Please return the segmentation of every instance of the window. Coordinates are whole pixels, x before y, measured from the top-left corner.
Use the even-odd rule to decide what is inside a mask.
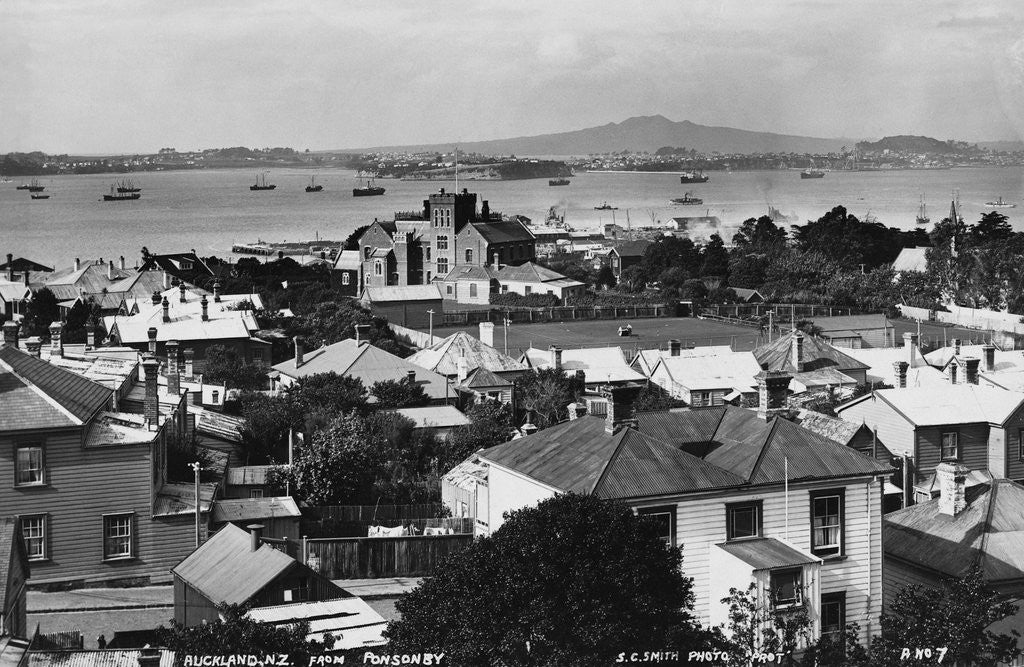
[[[825,594],[821,595],[821,637],[829,636],[835,640],[841,640],[846,623],[845,618],[845,609],[846,605],[845,592]]]
[[[941,433],[941,456],[942,460],[959,460],[960,456],[958,441],[958,432],[954,431]]]
[[[254,348],[252,351],[252,359],[254,363],[259,365],[263,365],[264,361],[264,353],[263,349],[259,348]]]
[[[309,598],[309,585],[308,578],[302,577],[295,581],[292,587],[284,590],[283,595],[285,602],[296,602],[307,601]]]
[[[762,501],[729,504],[726,505],[726,516],[727,540],[732,540],[760,536],[762,520]]]
[[[219,390],[212,390],[211,395],[211,403],[215,405],[220,403],[219,402],[219,397],[220,395]]]
[[[375,275],[379,276],[383,275],[383,266],[381,260],[376,260],[374,267],[374,271]]]
[[[1024,461],[1024,429],[1018,429],[1018,458],[1020,461]]]
[[[429,262],[430,260],[431,262],[431,248],[428,244],[425,249],[425,261]]]
[[[695,391],[697,392],[691,392],[690,397],[690,402],[692,407],[703,407],[712,405],[712,392]]]
[[[438,258],[437,263],[437,271],[439,275],[443,275],[448,273],[448,258]]]
[[[476,283],[470,283],[470,297],[476,297],[477,295],[477,287]]]
[[[776,607],[794,606],[801,603],[802,599],[801,569],[792,569],[790,570],[776,570],[770,572],[770,595]]]
[[[104,560],[130,558],[134,557],[133,548],[133,533],[132,528],[133,514],[127,514],[107,515],[103,517],[104,527]]]
[[[367,274],[364,279],[366,285],[370,285],[371,283],[371,275]]]
[[[458,517],[462,518],[466,518],[468,515],[468,506],[466,502],[460,500],[457,505],[458,507]]]
[[[842,555],[843,549],[844,489],[825,491],[811,492],[811,552],[820,557],[835,556]]]
[[[49,559],[47,540],[47,515],[36,515],[20,517],[24,541],[29,561],[40,561]]]
[[[510,290],[508,290],[508,286],[507,284],[503,284],[502,286],[501,284],[501,293],[506,293]]]
[[[448,239],[447,235],[440,235],[436,237],[436,246],[437,250],[448,250]]]
[[[659,534],[669,546],[675,546],[676,514],[676,510],[675,506],[662,506],[658,507],[639,508],[637,511],[639,516],[649,518],[658,528]]]
[[[525,286],[524,291],[525,295],[529,295],[532,293],[532,289],[531,286]]]
[[[473,249],[469,248],[465,250],[465,262],[468,263],[472,263],[473,261]]]
[[[250,489],[249,498],[252,499],[260,499],[264,497],[264,489]]]
[[[16,448],[16,469],[15,486],[37,486],[45,484],[45,474],[43,458],[43,450],[41,446],[35,445]]]
[[[446,291],[447,295],[452,295],[453,293],[453,286],[451,285],[447,285],[446,287]]]
[[[364,259],[368,259],[370,258],[371,250],[372,250],[370,246],[366,246],[364,249]]]
[[[351,275],[347,272],[343,272],[342,277],[342,284],[345,285],[349,285],[351,280]]]

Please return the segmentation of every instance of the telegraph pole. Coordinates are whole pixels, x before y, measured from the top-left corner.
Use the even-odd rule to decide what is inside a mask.
[[[201,517],[200,494],[200,472],[202,468],[200,462],[196,461],[189,465],[194,470],[195,513],[195,545],[197,549],[201,543]]]
[[[427,312],[429,316],[429,345],[433,345],[433,337],[432,333],[433,323],[433,316],[435,312],[432,308],[425,312]]]

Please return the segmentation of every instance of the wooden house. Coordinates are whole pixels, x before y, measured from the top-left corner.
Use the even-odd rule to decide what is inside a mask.
[[[752,352],[731,352],[712,356],[671,356],[660,359],[651,372],[650,379],[673,397],[684,401],[691,407],[719,406],[743,399],[753,400],[757,396],[756,375],[762,370]]]
[[[286,538],[296,541],[300,539],[300,525],[301,513],[294,500],[288,496],[264,496],[256,498],[243,498],[221,499],[215,502],[212,511],[211,520],[213,529],[217,530],[229,523],[241,528],[254,524],[264,525],[263,536],[277,539]]]
[[[253,499],[282,495],[285,489],[276,484],[271,483],[272,477],[269,471],[275,466],[265,465],[240,466],[232,465],[227,470],[225,479],[224,498],[230,498]]]
[[[0,637],[10,637],[24,639],[28,638],[26,591],[30,570],[28,555],[20,524],[17,517],[0,517]]]
[[[498,381],[493,386],[505,386],[504,380],[509,382],[528,370],[526,363],[512,358],[482,340],[460,331],[453,334],[419,351],[407,358],[408,362],[445,376],[458,382],[464,384],[470,376],[482,370],[488,372],[491,377],[485,380],[482,376],[477,384]],[[484,328],[491,336],[493,341],[493,331]],[[502,394],[511,392],[507,388]],[[507,402],[512,400],[509,395]]]
[[[666,542],[681,547],[687,576],[693,577],[696,616],[705,624],[725,623],[728,609],[719,602],[734,587],[742,589],[754,582],[763,595],[769,589],[789,593],[780,603],[806,606],[813,636],[840,631],[848,621],[860,623],[862,641],[875,630],[881,610],[881,486],[892,468],[777,416],[785,407],[785,392],[790,378],[782,373],[760,374],[761,405],[757,412],[731,407],[632,414],[627,389],[611,389],[606,417],[583,416],[479,453],[480,461],[487,469],[487,496],[476,519],[492,532],[501,526],[504,513],[568,491],[619,500],[657,521]]]
[[[623,271],[642,262],[647,248],[651,245],[651,241],[641,240],[636,241],[628,241],[619,243],[608,251],[606,262],[616,279],[620,279]]]
[[[770,371],[784,371],[792,376],[790,390],[794,393],[812,392],[826,388],[853,387],[866,382],[866,372],[869,366],[838,349],[820,337],[805,335],[796,329],[757,348],[752,352],[763,370]]]
[[[254,525],[247,531],[229,523],[173,568],[175,621],[188,627],[220,619],[219,604],[246,604],[253,608],[268,607],[290,603],[319,601],[350,597],[349,593],[294,558],[262,540],[262,526]]]

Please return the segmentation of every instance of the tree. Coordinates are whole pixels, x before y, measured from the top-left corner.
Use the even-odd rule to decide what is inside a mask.
[[[390,623],[386,632],[392,652],[443,651],[454,664],[555,665],[582,666],[611,664],[619,653],[641,646],[666,646],[683,651],[707,649],[711,635],[702,631],[693,617],[692,581],[682,574],[680,549],[666,545],[652,522],[637,516],[626,506],[590,496],[564,494],[507,514],[505,523],[491,535],[452,555],[419,587],[395,603],[401,618]]]
[[[359,243],[360,238],[370,227],[370,225],[363,225],[356,228],[346,239],[343,245],[343,250],[360,250]]]
[[[729,255],[722,238],[718,233],[712,234],[707,244],[703,247],[702,254],[702,265],[700,271],[700,276],[714,276],[721,277],[724,281],[728,281],[729,263]]]
[[[308,657],[320,654],[334,646],[335,638],[328,636],[323,643],[306,639],[310,630],[308,621],[303,620],[291,625],[279,626],[268,623],[260,623],[246,616],[248,609],[240,605],[222,605],[218,608],[223,618],[210,623],[186,627],[172,620],[170,629],[160,626],[157,631],[161,644],[174,651],[179,656],[190,655],[225,655],[248,654],[271,655],[288,654],[295,664],[309,664]]]
[[[359,377],[331,372],[313,374],[301,378],[287,390],[293,397],[301,411],[308,415],[318,413],[326,414],[332,417],[354,410],[362,412],[366,408],[367,393]]]
[[[685,407],[685,402],[678,399],[673,398],[670,393],[660,386],[651,382],[646,385],[637,395],[633,403],[634,410],[637,412],[652,411],[660,411],[678,407]]]
[[[615,287],[616,283],[615,277],[610,267],[606,265],[602,265],[601,269],[598,271],[596,279],[596,285],[599,287],[609,289]]]
[[[1014,233],[1007,217],[998,211],[990,211],[983,214],[977,224],[970,227],[969,232],[972,242],[976,245],[983,245],[992,242],[1004,241],[1010,238]]]
[[[515,379],[515,389],[519,404],[533,415],[533,423],[542,429],[564,420],[568,415],[566,406],[575,400],[577,394],[583,391],[575,377],[569,378],[562,369],[546,368],[533,373],[525,373]]]
[[[377,399],[376,407],[380,409],[395,409],[426,406],[431,401],[430,397],[426,392],[422,385],[408,378],[404,378],[400,380],[384,380],[375,382],[370,388],[370,394]]]
[[[901,660],[900,655],[903,647],[949,647],[942,662],[950,664],[992,664],[1013,662],[1021,653],[1017,645],[1020,634],[1015,628],[1008,633],[992,631],[989,627],[1016,614],[1018,606],[986,585],[979,568],[973,565],[964,577],[944,580],[939,588],[927,588],[916,585],[903,587],[896,594],[881,617],[881,636],[872,642],[872,657],[877,664],[898,664],[916,667],[934,664],[934,660]]]
[[[38,336],[49,338],[48,328],[51,323],[60,321],[60,312],[56,296],[49,288],[44,287],[32,293],[32,298],[27,304],[22,323],[21,335],[25,337]]]
[[[267,383],[266,369],[262,365],[245,362],[235,349],[219,345],[211,345],[206,351],[203,375],[205,381],[224,382],[230,388],[236,388],[244,390],[254,390],[263,388]]]
[[[294,484],[296,495],[309,505],[353,504],[359,497],[369,497],[379,468],[383,463],[388,450],[387,435],[369,428],[368,422],[352,412],[336,418],[325,428],[316,432],[305,442],[296,447],[293,463],[289,472],[289,480]]]
[[[776,225],[774,221],[768,216],[762,216],[758,218],[749,218],[743,222],[740,228],[733,237],[733,244],[741,253],[746,254],[751,252],[760,253],[772,251],[786,244],[787,238],[786,230]]]
[[[443,471],[449,470],[477,451],[495,446],[510,440],[514,431],[513,416],[511,406],[492,400],[486,400],[472,406],[466,413],[471,423],[455,430],[448,441],[442,446],[438,466]]]
[[[755,584],[751,583],[745,591],[731,587],[729,596],[720,601],[729,607],[725,634],[729,657],[728,664],[737,667],[747,667],[750,663],[750,656],[755,653],[781,653],[791,656],[795,650],[811,642],[811,621],[805,601],[791,606],[782,607],[776,604],[775,596],[759,596]]]

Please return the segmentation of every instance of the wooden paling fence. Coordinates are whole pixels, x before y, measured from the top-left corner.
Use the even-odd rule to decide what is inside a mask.
[[[38,623],[30,644],[32,650],[48,651],[63,650],[82,650],[84,645],[84,638],[80,630],[69,630],[46,633],[41,633]]]
[[[391,505],[355,505],[303,507],[303,515],[327,521],[370,522],[385,520],[406,520],[437,517],[444,516],[448,511],[442,503],[427,503],[425,504]]]
[[[470,535],[461,535],[317,539],[306,539],[307,564],[329,579],[360,579],[367,578],[429,576],[446,557],[469,546],[474,538]]]
[[[563,306],[532,308],[513,307],[507,308],[497,307],[486,310],[444,312],[442,326],[459,326],[471,325],[489,321],[500,324],[506,316],[512,323],[535,323],[574,320],[617,319],[636,319],[680,316],[677,308],[661,304],[646,305],[594,306]]]

